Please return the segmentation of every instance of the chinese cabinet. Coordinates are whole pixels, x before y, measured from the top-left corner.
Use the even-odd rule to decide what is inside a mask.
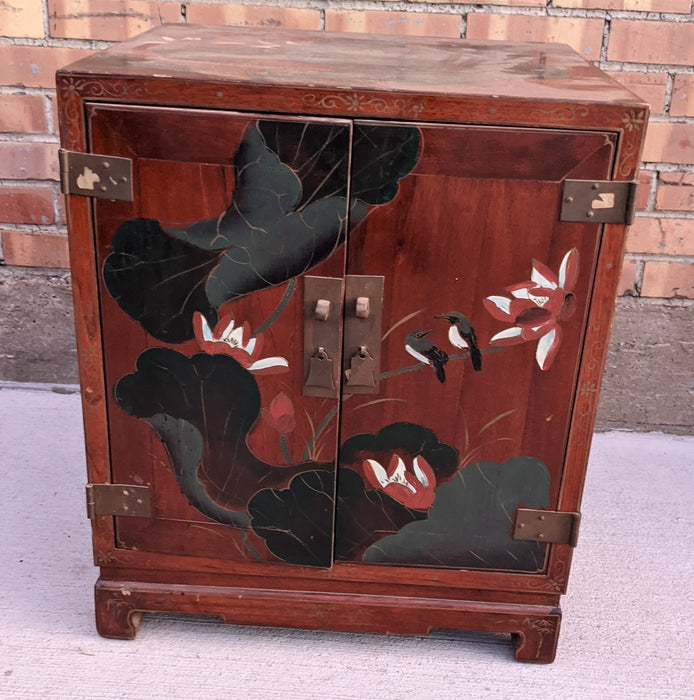
[[[553,660],[573,547],[577,539],[581,495],[619,272],[625,228],[633,212],[634,182],[648,108],[565,46],[177,26],[159,28],[58,71],[62,187],[67,197],[88,467],[88,506],[93,528],[98,632],[108,637],[134,637],[143,613],[169,611],[214,615],[235,623],[414,634],[451,628],[512,633],[519,660],[546,662]]]

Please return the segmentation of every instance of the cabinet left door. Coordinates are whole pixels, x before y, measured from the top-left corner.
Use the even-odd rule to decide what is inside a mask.
[[[93,104],[86,107],[90,151],[133,159],[133,202],[94,200],[94,224],[106,386],[112,482],[149,486],[152,518],[116,517],[115,548],[243,562],[270,561],[328,567],[332,562],[337,422],[321,425],[323,418],[338,411],[337,398],[303,396],[306,356],[301,336],[306,312],[303,290],[305,273],[341,281],[345,266],[344,245],[350,210],[348,183],[352,128],[349,121],[281,117],[201,110]],[[301,506],[311,494],[309,514]]]

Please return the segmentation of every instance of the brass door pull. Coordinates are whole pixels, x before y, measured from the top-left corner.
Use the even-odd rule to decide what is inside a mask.
[[[334,391],[336,390],[333,374],[333,361],[323,347],[319,347],[312,356],[309,361],[309,370],[305,386]]]
[[[314,312],[314,316],[316,320],[323,322],[327,321],[329,317],[330,311],[330,301],[325,299],[319,299],[316,304]]]
[[[376,364],[374,358],[369,352],[367,346],[361,346],[357,352],[351,357],[349,369],[345,370],[346,383],[346,387],[352,391],[356,388],[365,389],[376,389]]]
[[[355,310],[355,314],[358,318],[367,319],[370,313],[370,301],[368,297],[359,297],[356,299]]]

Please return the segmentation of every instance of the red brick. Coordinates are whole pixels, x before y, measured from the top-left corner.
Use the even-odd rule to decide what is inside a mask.
[[[664,73],[629,72],[621,71],[607,71],[610,76],[649,104],[652,113],[659,114],[663,112],[668,76]]]
[[[45,133],[48,128],[45,111],[45,105],[44,98],[39,95],[1,95],[0,100],[0,132]]]
[[[694,116],[694,75],[676,75],[674,81],[672,99],[670,109],[670,114],[674,116]]]
[[[42,179],[59,180],[58,154],[58,145],[50,143],[0,142],[0,178],[11,179]]]
[[[55,87],[55,73],[57,69],[86,56],[93,52],[86,50],[63,48],[24,46],[0,45],[0,65],[3,71],[2,84],[7,85],[27,87]]]
[[[622,296],[627,295],[632,296],[636,296],[636,274],[637,266],[634,261],[624,261],[621,272],[620,279],[618,285],[617,295]]]
[[[44,38],[42,4],[41,0],[4,0],[0,5],[0,33],[6,37],[39,38]]]
[[[694,124],[658,122],[651,122],[648,126],[642,158],[644,162],[661,162],[689,164],[694,162]]]
[[[597,9],[654,12],[671,13],[689,13],[692,0],[554,0],[553,5],[557,7],[584,9]]]
[[[424,36],[433,36],[455,38],[460,36],[461,16],[448,14],[404,12],[374,11],[369,10],[363,11],[335,10],[327,9],[325,13],[325,29],[331,31],[358,32],[367,33]]]
[[[673,298],[694,298],[694,264],[678,262],[647,261],[645,265],[642,285],[641,296],[648,297]]]
[[[120,41],[165,23],[177,23],[181,21],[180,4],[172,2],[149,2],[145,0],[48,0],[49,30],[50,36],[60,38],[74,38],[113,41]]]
[[[321,21],[319,10],[281,7],[254,6],[196,3],[186,4],[186,19],[188,23],[234,26],[275,27],[283,27],[296,29],[319,30]]]
[[[2,238],[3,250],[6,265],[50,268],[69,268],[69,261],[68,240],[66,235],[34,232],[14,231],[2,231]]]
[[[694,219],[666,219],[647,217],[637,217],[634,224],[629,230],[627,240],[627,251],[633,253],[657,254],[666,255],[694,255]]]
[[[38,186],[34,187],[0,187],[0,222],[9,223],[36,224],[41,225],[54,223],[55,216],[54,209],[54,197],[53,192],[50,188]]]
[[[672,23],[640,20],[636,21],[614,19],[611,23],[611,30],[607,54],[608,60],[631,62],[687,65],[691,64],[694,41],[694,23]]]
[[[656,209],[661,210],[689,210],[694,211],[694,174],[672,173],[667,174],[663,173],[660,177],[660,181],[657,192],[656,201]]]
[[[603,20],[572,17],[554,17],[496,14],[480,14],[470,13],[467,18],[467,30],[466,37],[472,39],[484,39],[541,42],[555,42],[568,44],[589,60],[599,60],[602,41]]]

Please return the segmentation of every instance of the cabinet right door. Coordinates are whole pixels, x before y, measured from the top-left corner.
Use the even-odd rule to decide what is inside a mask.
[[[335,559],[387,564],[535,572],[544,570],[547,545],[512,539],[512,523],[517,507],[556,508],[562,483],[564,455],[602,227],[596,224],[559,222],[562,186],[564,179],[609,179],[617,140],[611,133],[519,128],[401,124],[391,128],[394,144],[407,144],[417,159],[412,171],[400,181],[395,199],[353,220],[347,248],[347,275],[384,277],[381,340],[378,348],[377,389],[367,394],[344,388],[341,411]],[[355,123],[351,173],[360,173],[359,142],[381,126],[359,122]],[[358,350],[359,340],[344,348],[347,359]]]

